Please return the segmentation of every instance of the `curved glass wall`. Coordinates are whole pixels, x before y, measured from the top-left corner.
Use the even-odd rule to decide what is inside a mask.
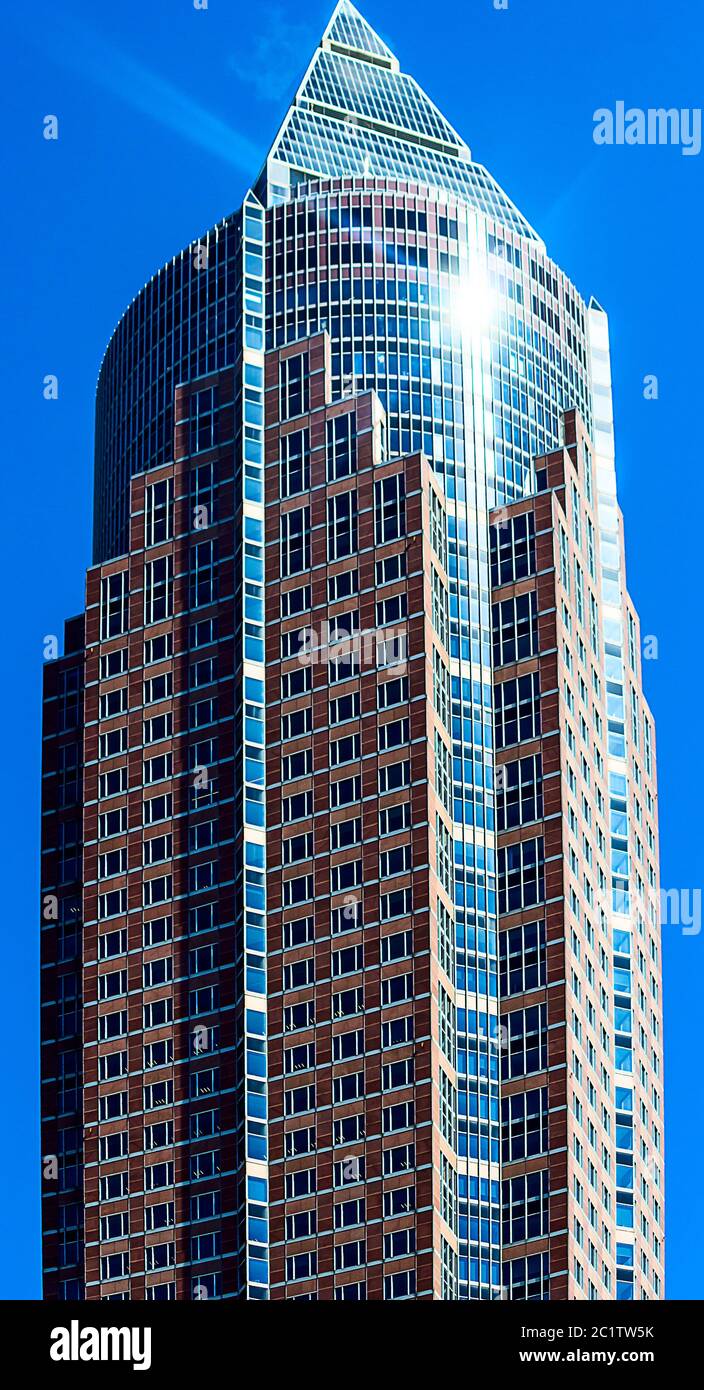
[[[449,520],[453,721],[458,1051],[461,1082],[457,1096],[460,1204],[460,1298],[500,1297],[499,1085],[500,1059],[497,988],[496,862],[494,838],[490,591],[488,565],[488,510],[534,489],[532,458],[559,444],[561,411],[576,404],[589,422],[590,404],[585,305],[536,241],[519,236],[473,208],[439,198],[422,186],[389,179],[323,181],[297,190],[294,200],[268,212],[267,347],[277,347],[325,328],[331,337],[334,397],[374,388],[386,408],[390,456],[422,449],[444,482]]]
[[[242,273],[243,229],[241,212],[205,233],[160,270],[136,296],[118,324],[104,356],[97,387],[96,414],[93,561],[99,564],[126,551],[129,479],[138,472],[169,462],[173,456],[173,404],[175,387],[213,371],[237,364],[241,344],[243,278]]]

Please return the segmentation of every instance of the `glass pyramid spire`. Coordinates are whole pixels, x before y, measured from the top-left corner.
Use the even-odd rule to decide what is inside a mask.
[[[396,58],[363,17],[348,0],[342,0],[335,9],[323,37],[323,43],[338,51],[368,58],[398,71],[399,66]]]
[[[316,177],[374,177],[407,179],[424,184],[440,195],[453,195],[523,235],[537,241],[536,234],[485,168],[472,160],[470,149],[414,79],[401,71],[397,58],[348,0],[339,0],[271,149],[257,191],[263,200],[271,204],[289,199],[298,184]]]

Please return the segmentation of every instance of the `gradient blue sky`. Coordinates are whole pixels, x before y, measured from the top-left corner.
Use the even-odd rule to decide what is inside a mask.
[[[90,547],[94,386],[104,347],[122,310],[157,267],[238,204],[258,169],[333,7],[313,0],[265,6],[218,0],[199,12],[190,0],[117,0],[97,6],[87,0],[37,1],[30,7],[4,6],[6,71],[0,88],[9,168],[3,184],[9,202],[1,281],[8,332],[3,341],[5,631],[2,727],[6,728],[2,845],[6,860],[0,1063],[3,1112],[0,1297],[39,1297],[38,996],[38,873],[41,661],[44,634],[61,632],[64,617],[80,610]],[[443,7],[411,0],[373,0],[359,6],[546,240],[549,250],[587,298],[593,293],[609,312],[612,336],[620,502],[625,513],[629,580],[646,633],[659,637],[659,659],[646,665],[647,693],[657,718],[663,885],[693,890],[704,883],[702,839],[704,764],[701,551],[703,501],[701,423],[703,157],[685,157],[674,148],[597,148],[592,141],[593,111],[622,99],[631,107],[694,107],[702,101],[704,17],[698,0],[667,6],[651,0],[510,0],[507,11],[494,10],[493,0],[447,0]],[[701,1031],[704,938],[666,929],[664,942],[668,1197],[668,1296],[704,1297],[702,1261],[704,1120]],[[61,138],[50,144],[41,137],[43,116],[58,115]],[[59,377],[59,401],[44,402],[41,382],[48,372]],[[658,375],[659,400],[643,400],[643,377]]]

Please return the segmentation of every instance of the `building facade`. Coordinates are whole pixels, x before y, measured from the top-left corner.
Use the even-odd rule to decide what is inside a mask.
[[[131,304],[110,341],[98,382],[94,548],[84,617],[68,624],[65,655],[46,668],[42,902],[45,1293],[47,1297],[421,1299],[662,1298],[662,1063],[654,730],[642,692],[638,620],[626,590],[610,399],[608,320],[596,300],[586,305],[516,208],[349,1],[340,0],[255,185],[237,212],[168,263]]]

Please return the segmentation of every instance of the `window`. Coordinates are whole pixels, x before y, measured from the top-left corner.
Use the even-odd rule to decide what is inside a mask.
[[[115,717],[127,711],[127,687],[123,686],[108,692],[100,696],[99,716],[101,720]]]
[[[100,1179],[99,1193],[101,1202],[117,1200],[128,1196],[128,1173],[124,1171],[108,1175]]]
[[[315,1022],[315,1008],[314,1001],[310,1000],[299,1004],[288,1006],[284,1009],[284,1032],[290,1032],[313,1026]]]
[[[125,569],[115,574],[110,575],[101,579],[101,601],[100,605],[101,621],[101,641],[127,632],[128,618],[128,574]]]
[[[363,925],[362,904],[356,900],[351,901],[347,900],[344,906],[331,909],[331,934],[336,935],[355,930]]]
[[[215,468],[213,462],[191,467],[190,474],[191,529],[204,530],[213,524],[216,518],[216,505]]]
[[[434,733],[435,765],[435,787],[439,798],[449,815],[452,815],[452,774],[451,755],[437,728]]]
[[[388,1007],[398,1003],[409,1001],[413,996],[413,979],[412,972],[391,976],[382,980],[382,1007]]]
[[[335,781],[330,783],[330,809],[332,810],[347,806],[361,799],[361,779],[358,775]]]
[[[395,705],[407,702],[409,698],[409,683],[408,676],[390,680],[378,685],[377,696],[378,710],[392,707]]]
[[[356,733],[333,741],[329,744],[330,766],[335,767],[359,759],[361,750],[360,734]]]
[[[409,786],[411,781],[409,761],[390,763],[378,769],[378,788],[380,796],[393,791]]]
[[[512,994],[521,994],[546,984],[545,921],[537,921],[523,924],[500,933],[500,993],[502,998]]]
[[[414,1127],[415,1122],[415,1106],[413,1101],[407,1101],[383,1107],[382,1112],[382,1129],[384,1134],[394,1133]]]
[[[326,443],[327,477],[328,482],[351,476],[357,469],[356,448],[356,414],[347,413],[328,420],[326,426]]]
[[[532,906],[544,899],[544,844],[542,836],[508,846],[499,848],[498,862],[499,868],[499,912],[503,914]]]
[[[307,958],[284,966],[284,990],[298,989],[313,984],[315,979],[315,963],[312,957]]]
[[[152,1272],[173,1266],[175,1262],[175,1243],[171,1241],[145,1246],[145,1272]]]
[[[408,718],[403,718],[384,723],[378,727],[378,747],[380,753],[400,747],[410,741],[410,722]]]
[[[217,562],[215,541],[207,540],[194,545],[190,552],[189,603],[191,608],[197,608],[215,601],[217,594]]]
[[[396,582],[407,575],[405,551],[397,554],[383,558],[375,562],[375,582],[377,588]]]
[[[99,1138],[99,1156],[101,1163],[127,1156],[128,1152],[128,1131],[122,1131]]]
[[[375,544],[382,545],[399,539],[405,534],[405,479],[401,472],[375,482]]]
[[[282,799],[282,822],[286,824],[311,816],[313,811],[312,792],[304,792],[295,796]]]
[[[513,1011],[504,1016],[502,1021],[507,1030],[506,1045],[501,1058],[502,1080],[512,1079],[544,1070],[547,1065],[547,1013],[545,1004],[541,1004]]]
[[[560,570],[561,582],[566,594],[569,596],[570,592],[569,544],[567,534],[560,523],[559,532]]]
[[[81,860],[80,849],[79,825],[77,821],[72,820],[59,823],[59,883],[64,884],[72,883],[79,877]]]
[[[172,479],[166,479],[145,487],[145,546],[150,546],[170,540],[172,536],[171,520],[173,488]]]
[[[281,699],[285,701],[310,692],[312,688],[312,665],[309,663],[304,666],[300,666],[293,671],[282,674],[281,679]]]
[[[431,617],[434,629],[442,645],[448,648],[449,644],[449,600],[447,591],[435,566],[431,564]]]
[[[364,1029],[356,1029],[355,1030],[337,1034],[333,1036],[333,1062],[342,1062],[361,1057],[364,1051]],[[335,1184],[340,1186],[340,1182],[359,1181],[364,1180],[358,1176],[353,1177],[348,1170],[346,1174],[342,1172],[335,1175]],[[356,1161],[356,1172],[358,1175],[361,1164],[359,1160],[353,1160],[353,1165]],[[342,1170],[343,1165],[335,1164],[336,1169]]]
[[[102,800],[122,793],[127,790],[127,767],[121,767],[105,773],[101,773],[99,777],[99,798]]]
[[[122,1252],[101,1257],[100,1262],[100,1273],[101,1281],[110,1281],[127,1277],[129,1273],[129,1257],[127,1252]]]
[[[189,646],[194,649],[208,645],[217,640],[217,624],[214,618],[205,618],[189,625]],[[152,639],[156,642],[164,639]],[[145,662],[147,660],[145,651]],[[167,655],[171,654],[170,649]]]
[[[99,1121],[103,1123],[126,1117],[127,1113],[127,1092],[123,1090],[113,1092],[99,1098]]]
[[[305,1253],[287,1257],[286,1262],[286,1276],[287,1282],[291,1282],[316,1277],[317,1273],[317,1255],[315,1251]]]
[[[168,659],[172,656],[173,643],[171,633],[165,633],[155,637],[146,639],[144,643],[144,662],[146,666]]]
[[[348,557],[356,552],[358,540],[357,513],[357,494],[355,490],[334,494],[327,502],[327,555],[330,562]]]
[[[172,673],[166,672],[148,679],[144,680],[144,704],[156,703],[171,697],[173,692]]]
[[[338,1019],[352,1016],[363,1012],[363,991],[362,987],[358,987],[333,993],[333,1018]]]
[[[173,1021],[173,1001],[170,996],[164,999],[154,1001],[143,1005],[143,1028],[146,1029],[168,1025]]]
[[[285,1179],[286,1200],[290,1200],[313,1195],[316,1190],[316,1169],[313,1167],[286,1174]]]
[[[362,945],[358,945],[332,951],[332,974],[333,978],[356,973],[364,969],[364,949]]]
[[[292,1214],[286,1216],[285,1235],[286,1240],[298,1240],[316,1235],[317,1225],[317,1213],[313,1208],[305,1211]]]
[[[119,888],[99,895],[98,902],[98,915],[101,920],[110,917],[123,914],[127,911],[127,888]]]
[[[145,745],[171,738],[173,730],[173,717],[171,713],[167,713],[143,720],[143,741]]]
[[[496,797],[496,828],[500,832],[540,819],[543,813],[542,770],[542,755],[532,755],[521,759],[499,765],[495,771]]]
[[[172,777],[172,763],[173,755],[168,753],[148,759],[144,759],[144,781],[147,785]]]
[[[376,626],[380,628],[397,624],[407,617],[407,596],[404,592],[392,597],[378,601],[376,605]]]
[[[503,1242],[506,1246],[547,1234],[549,1211],[549,1170],[539,1170],[535,1172],[506,1179],[502,1184],[503,1208]]]
[[[286,619],[300,614],[311,608],[312,597],[310,584],[284,591],[281,595],[281,618]]]
[[[309,407],[309,360],[307,352],[282,358],[279,365],[279,392],[280,418],[285,420],[305,413]]]
[[[327,584],[328,602],[334,604],[358,594],[358,573],[355,568],[330,577]]]
[[[415,1185],[397,1187],[383,1194],[383,1215],[386,1220],[413,1212],[415,1208]]]
[[[448,668],[434,644],[432,649],[433,657],[433,700],[435,708],[446,729],[450,731],[451,688],[450,673]]]
[[[173,1201],[153,1204],[145,1207],[145,1230],[151,1232],[166,1229],[174,1225],[175,1217],[175,1205]]]
[[[310,749],[306,749],[299,752],[283,757],[281,761],[282,765],[282,782],[293,781],[308,775],[312,772],[312,753]]]
[[[98,953],[99,959],[111,959],[127,952],[127,933],[125,928],[101,934],[98,938]]]
[[[313,837],[311,833],[294,836],[283,841],[282,849],[283,853],[283,864],[287,866],[313,857]]]
[[[193,454],[213,447],[216,442],[217,388],[213,386],[199,390],[190,397],[189,404],[190,409],[189,422],[189,452]]]
[[[111,758],[127,751],[127,728],[124,726],[99,735],[99,759]]]
[[[310,733],[312,729],[312,708],[308,706],[293,713],[282,716],[281,725],[281,737],[284,742]]]
[[[285,578],[309,568],[310,564],[310,509],[306,507],[282,513],[280,521],[280,557],[281,577]]]
[[[169,956],[143,963],[143,989],[149,989],[170,983],[173,977],[173,959]]]
[[[517,679],[501,682],[495,686],[495,702],[494,715],[496,748],[502,748],[540,736],[541,728],[540,703],[540,675],[536,671]]]
[[[333,1299],[336,1301],[366,1301],[366,1281],[360,1280],[361,1281],[346,1282],[345,1284],[336,1286],[333,1291]]]
[[[549,1267],[550,1255],[546,1252],[537,1255],[506,1261],[503,1266],[503,1283],[507,1290],[509,1299],[513,1301],[543,1301],[548,1299],[550,1286]]]
[[[284,1092],[284,1115],[289,1117],[308,1112],[315,1109],[316,1103],[316,1093],[314,1084],[310,1084],[293,1088]]]
[[[407,844],[379,854],[379,873],[381,878],[393,877],[399,874],[411,872],[412,863],[412,852],[411,845]]]
[[[173,811],[173,800],[172,793],[145,799],[143,805],[143,818],[145,826],[157,823],[162,820],[171,818]]]
[[[536,594],[532,591],[525,594],[493,604],[492,611],[493,660],[495,666],[513,663],[537,654],[537,615]]]
[[[430,535],[431,545],[437,556],[443,569],[447,570],[447,526],[445,510],[443,504],[432,487],[429,491]]]
[[[128,664],[128,651],[127,647],[122,647],[114,651],[101,655],[100,660],[100,680],[106,680],[126,673]]]
[[[330,846],[332,853],[361,843],[362,837],[362,823],[360,817],[345,818],[330,825]]]
[[[548,1132],[548,1094],[546,1086],[502,1098],[502,1162],[509,1163],[534,1157],[547,1151],[549,1139]]]
[[[150,1110],[173,1104],[173,1081],[167,1080],[144,1086],[144,1110]]]
[[[416,1288],[416,1275],[414,1270],[384,1276],[384,1300],[390,1300],[411,1299],[415,1298]]]
[[[354,719],[358,719],[360,714],[360,695],[357,690],[351,694],[329,701],[329,723],[334,724],[344,723]]]
[[[335,1203],[333,1208],[334,1226],[336,1230],[359,1226],[366,1224],[366,1202],[364,1197],[343,1202]]]
[[[172,616],[172,591],[173,563],[171,555],[148,561],[145,566],[144,617],[145,626],[162,621]]]
[[[572,495],[572,519],[575,544],[577,548],[581,548],[581,507],[579,493],[577,486],[573,480],[571,489]]]
[[[345,1243],[334,1247],[334,1267],[336,1272],[366,1264],[366,1243],[363,1239]]]
[[[281,450],[280,461],[280,494],[283,499],[307,490],[310,486],[309,435],[307,430],[298,430],[281,437],[280,446]]]
[[[491,583],[493,587],[515,582],[534,574],[535,567],[534,518],[533,511],[517,515],[513,515],[490,527],[491,553]]]
[[[299,659],[303,658],[307,660],[310,652],[310,646],[314,635],[312,629],[306,626],[302,626],[297,628],[289,629],[281,634],[281,660],[285,661],[295,657]]]

